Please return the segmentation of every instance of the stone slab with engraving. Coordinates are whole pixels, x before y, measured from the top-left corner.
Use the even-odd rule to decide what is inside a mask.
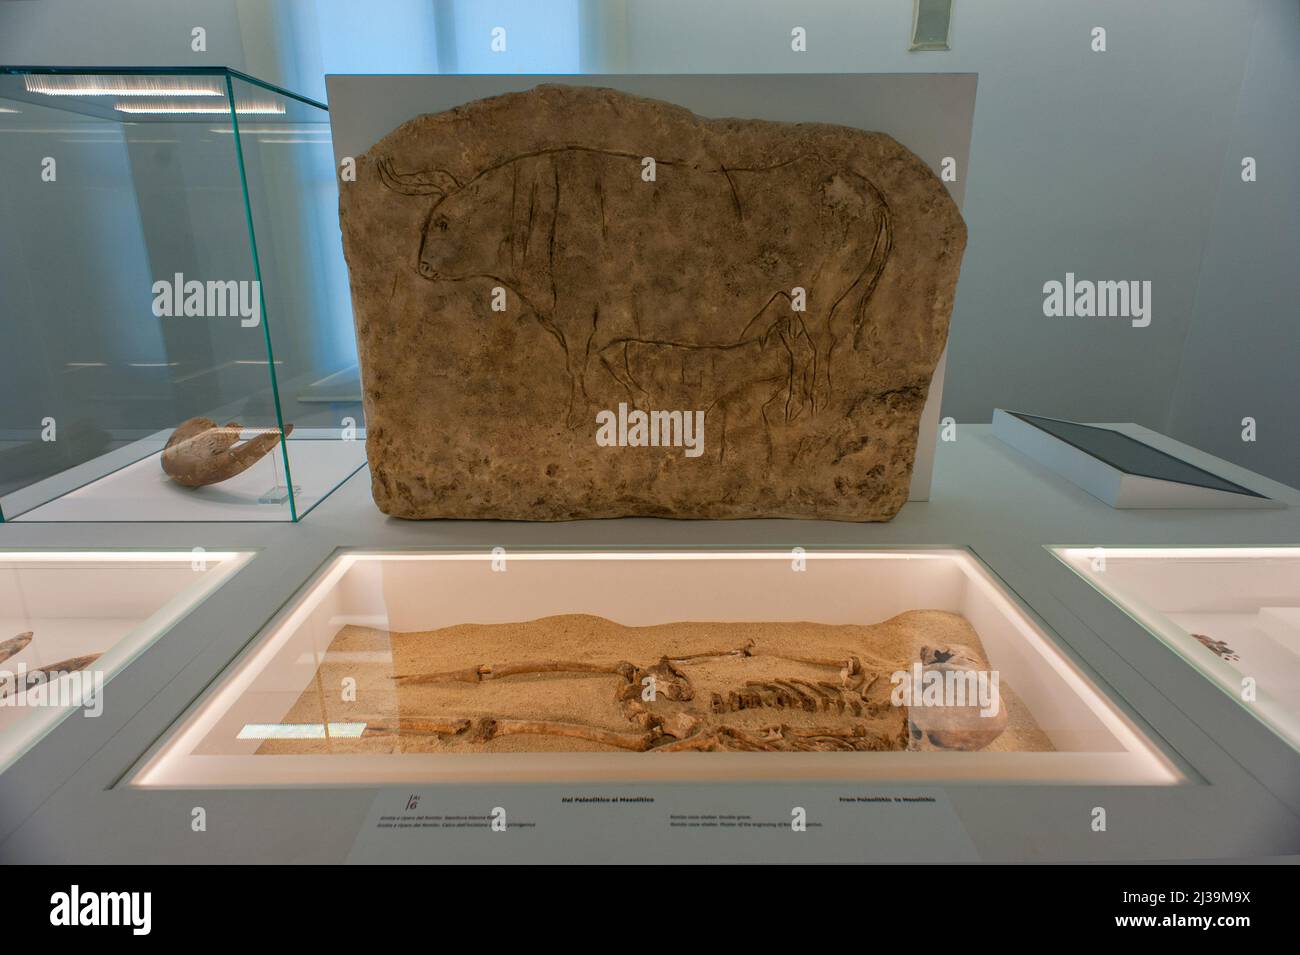
[[[599,88],[544,85],[405,122],[357,159],[355,180],[341,183],[340,214],[357,327],[374,498],[381,510],[396,517],[549,520],[626,516],[889,520],[906,501],[921,412],[946,336],[966,235],[965,223],[942,183],[916,156],[885,134],[832,125],[701,118],[676,105]]]

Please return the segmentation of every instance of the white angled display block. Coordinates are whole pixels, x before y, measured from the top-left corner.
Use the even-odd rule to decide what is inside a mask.
[[[1114,429],[995,409],[992,423],[994,436],[1114,508],[1286,508],[1285,504],[1165,452]]]

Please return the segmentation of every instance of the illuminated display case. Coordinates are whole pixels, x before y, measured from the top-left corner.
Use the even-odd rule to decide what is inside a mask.
[[[0,519],[7,521],[278,521],[299,519],[364,463],[364,426],[345,271],[339,240],[328,118],[325,106],[232,71],[214,68],[178,70],[81,70],[0,67],[0,213],[6,222],[27,224],[0,234],[0,312],[6,320],[0,362],[6,398],[0,408]],[[163,451],[179,425],[204,418],[190,429],[164,459]]]
[[[1300,547],[1243,548],[1207,547],[1054,547],[1055,555],[1137,622],[1295,748],[1300,750]]]
[[[102,714],[104,700],[113,693],[111,679],[241,568],[253,555],[247,552],[194,551],[27,551],[0,552],[0,772],[9,766],[60,722],[81,709],[87,719]]]
[[[1122,709],[1070,660],[970,552],[961,550],[647,552],[627,551],[503,552],[339,552],[144,760],[130,782],[137,787],[360,785],[482,781],[820,779],[1154,785],[1178,783],[1183,777]],[[1003,723],[977,741],[935,729],[923,705],[890,694],[965,657],[997,681]],[[963,726],[984,733],[981,716]]]

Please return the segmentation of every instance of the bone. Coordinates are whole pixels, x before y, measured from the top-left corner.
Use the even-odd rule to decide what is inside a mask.
[[[774,684],[791,694],[801,708],[811,712],[819,709],[819,702],[818,698],[788,681],[782,680],[776,680]]]
[[[519,675],[545,673],[596,673],[620,675],[630,679],[635,668],[632,664],[624,662],[608,664],[566,661],[534,661],[516,664],[500,665],[486,664],[459,670],[428,674],[402,674],[391,677],[401,685],[414,685],[453,682],[475,683]]]
[[[439,736],[458,735],[466,731],[471,726],[471,721],[467,719],[447,720],[439,721],[405,717],[396,719],[380,719],[366,722],[363,736],[405,736],[409,735],[428,736]]]
[[[747,741],[759,740],[773,749],[800,751],[894,751],[906,747],[907,717],[905,708],[900,708],[895,726],[882,731],[879,727],[856,723],[846,727],[826,726],[795,727],[790,725],[768,726],[759,731],[762,735]]]
[[[474,723],[471,734],[476,741],[486,741],[507,735],[522,734],[558,736],[585,740],[626,750],[642,752],[650,749],[659,734],[653,730],[640,733],[627,733],[608,730],[583,724],[544,721],[483,718]]]
[[[162,470],[175,482],[185,487],[196,488],[220,483],[236,476],[249,468],[278,445],[281,439],[281,432],[277,429],[265,430],[239,445],[242,426],[235,421],[221,426],[209,418],[195,417],[181,423],[168,440],[161,455]],[[294,428],[286,424],[283,434],[287,437]]]
[[[703,659],[733,656],[750,656],[754,654],[755,640],[749,640],[742,647],[724,650],[708,651],[682,655],[675,655],[668,658],[674,663],[687,662]]]
[[[767,653],[760,651],[755,651],[754,655],[768,656],[793,662],[814,666],[841,669],[849,669],[852,674],[860,671],[860,663],[854,658],[844,658],[836,659],[820,657],[813,657],[772,653]]]
[[[33,638],[33,631],[21,633],[14,637],[0,643],[0,663],[18,654],[30,644]]]
[[[679,740],[683,740],[695,734],[704,723],[700,718],[685,712],[680,712],[661,723],[661,728],[664,733]]]
[[[630,722],[647,730],[657,725],[661,722],[660,718],[650,713],[644,704],[634,698],[621,702],[624,715]]]
[[[691,736],[653,748],[652,752],[658,753],[696,751],[712,751],[718,747],[718,730],[714,728],[700,731]]]
[[[101,657],[101,652],[67,659],[36,669],[29,669],[22,676],[21,680],[15,679],[6,693],[0,695],[0,699],[45,683],[69,673],[83,670]]]
[[[644,687],[646,679],[652,677],[656,698],[660,697],[673,701],[688,701],[694,698],[694,689],[689,679],[682,671],[678,670],[668,658],[664,656],[658,664],[648,668],[636,670],[633,676],[633,684]]]
[[[842,696],[837,693],[832,694],[825,689],[805,680],[791,679],[790,683],[802,689],[815,697],[817,708],[823,711],[834,710],[842,712],[845,706],[845,702]]]
[[[857,716],[867,711],[874,715],[875,704],[866,703],[856,691],[846,689],[824,681],[815,684],[809,681],[797,679],[778,679],[767,681],[748,681],[739,690],[729,692],[725,698],[717,693],[711,694],[710,709],[715,713],[761,708],[799,709],[811,712],[847,712]]]

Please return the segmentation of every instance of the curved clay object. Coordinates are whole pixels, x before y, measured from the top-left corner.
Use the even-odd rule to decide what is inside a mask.
[[[32,642],[33,632],[24,632],[10,639],[0,642],[0,664],[19,653]]]
[[[187,420],[177,427],[162,452],[161,462],[164,472],[177,483],[187,487],[201,487],[225,481],[247,470],[279,443],[282,434],[276,429],[269,429],[236,447],[243,429],[239,423],[231,422],[222,427],[209,418],[198,417]],[[285,437],[293,431],[291,423],[284,428]]]
[[[985,748],[1006,730],[1009,720],[1006,703],[999,695],[996,712],[984,717],[977,702],[961,706],[912,706],[909,714],[913,727],[926,736],[932,744],[942,749],[974,751]],[[948,672],[954,672],[960,677],[967,673],[990,673],[990,666],[971,648],[957,643],[939,646],[923,646],[919,652],[924,673],[939,672],[946,680]]]

